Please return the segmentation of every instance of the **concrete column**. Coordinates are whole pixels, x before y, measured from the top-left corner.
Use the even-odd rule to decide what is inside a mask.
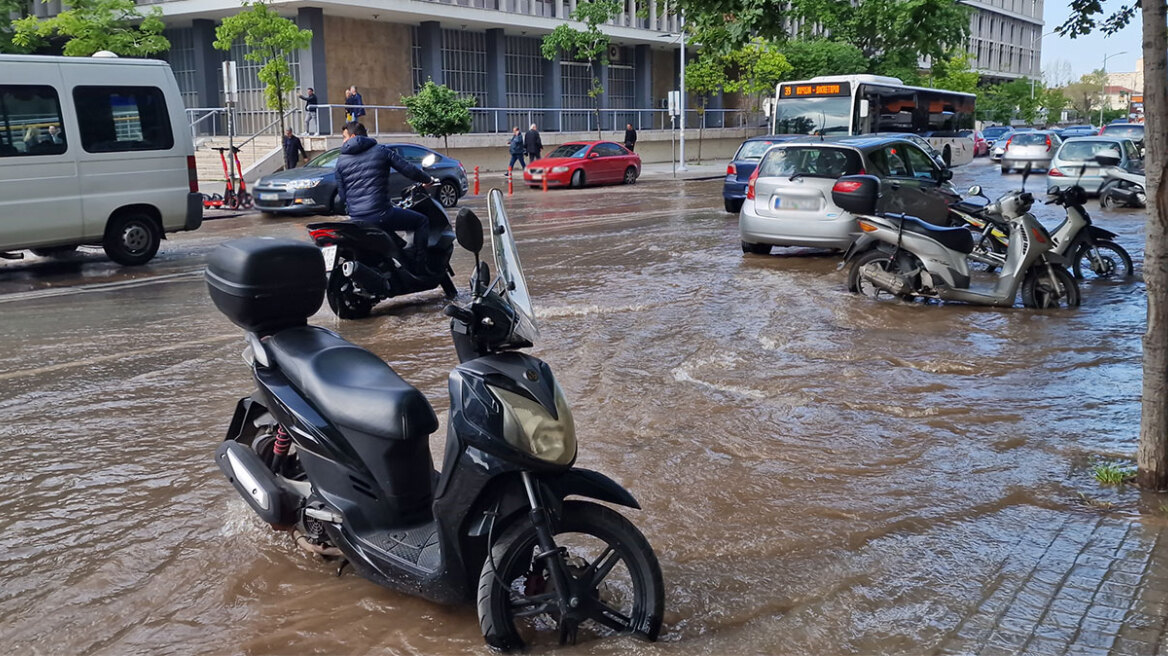
[[[300,95],[306,94],[308,88],[314,88],[319,104],[328,104],[328,85],[324,37],[324,18],[322,8],[303,7],[298,9],[296,23],[302,29],[311,30],[313,34],[309,46],[299,52],[300,88]],[[315,113],[317,120],[317,129],[321,135],[332,133],[332,113],[326,109]],[[304,128],[304,121],[301,120],[296,132]],[[296,101],[303,107],[303,102],[297,97]]]
[[[606,91],[599,96],[599,107],[602,111],[599,117],[601,130],[608,130],[613,128],[613,114],[603,111],[611,107],[608,87],[610,78],[609,71],[609,66],[597,63],[593,67],[593,74],[599,81],[601,87]]]
[[[651,30],[659,30],[657,11],[657,0],[648,0],[649,28]]]
[[[488,29],[486,33],[487,103],[491,107],[508,107],[506,80],[506,37],[502,28]],[[506,112],[496,112],[495,120],[502,130],[507,121]],[[527,126],[522,126],[525,131]]]
[[[423,83],[428,79],[433,80],[435,84],[444,84],[442,49],[442,41],[441,24],[437,21],[426,21],[419,24],[418,36],[421,46],[421,70]]]
[[[649,109],[653,107],[652,97],[653,81],[652,51],[650,45],[636,45],[634,52],[634,106],[639,109]],[[640,112],[640,129],[647,129],[653,126],[654,116],[652,112]]]
[[[553,17],[558,19],[563,18],[563,0],[552,0],[553,8]]]
[[[562,131],[562,114],[559,110],[563,107],[563,85],[560,55],[551,60],[543,59],[543,77],[544,97],[543,106],[549,109],[543,116],[543,123],[540,130],[553,131]]]
[[[214,49],[212,44],[215,39],[215,22],[207,19],[197,19],[192,22],[194,53],[194,65],[196,76],[197,105],[204,108],[219,107],[223,104],[220,97],[221,64],[225,54]],[[206,129],[199,132],[209,134],[220,118],[214,118],[200,123],[200,128],[205,125]],[[226,129],[225,123],[218,127]]]

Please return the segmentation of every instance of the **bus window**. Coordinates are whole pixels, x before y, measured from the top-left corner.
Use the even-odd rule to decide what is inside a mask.
[[[876,99],[874,112],[877,118],[877,127],[876,132],[916,132],[918,127],[915,123],[914,117],[917,107],[916,94],[910,90],[881,89],[875,88],[871,90]]]

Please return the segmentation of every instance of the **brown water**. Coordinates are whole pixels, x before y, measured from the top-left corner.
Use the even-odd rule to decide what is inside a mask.
[[[666,581],[666,629],[658,645],[617,638],[561,650],[568,654],[928,653],[940,644],[993,581],[1003,554],[1015,548],[1034,509],[1070,509],[1091,455],[1132,453],[1138,431],[1140,348],[1145,308],[1143,282],[1090,285],[1078,311],[1041,312],[875,302],[846,293],[837,258],[800,251],[772,257],[740,255],[735,218],[721,211],[720,181],[518,194],[509,206],[543,334],[533,353],[551,364],[573,405],[581,443],[579,465],[605,472],[634,492],[645,510],[626,512],[657,549]],[[200,232],[171,237],[157,262],[128,274],[85,254],[64,265],[0,265],[0,360],[0,627],[10,653],[130,654],[275,653],[452,654],[485,653],[473,608],[440,607],[386,590],[312,559],[256,519],[211,462],[237,398],[249,393],[249,373],[239,357],[242,334],[212,308],[197,273],[206,250],[223,238],[246,233],[301,235],[303,220],[250,218],[208,223]],[[456,362],[436,293],[380,305],[373,320],[341,323],[325,310],[314,319],[384,357],[446,416],[445,377]],[[1130,249],[1142,269],[1142,212],[1093,213]],[[992,195],[1020,182],[978,162],[957,175],[963,185],[976,178]],[[454,266],[464,278],[470,261],[459,253]]]

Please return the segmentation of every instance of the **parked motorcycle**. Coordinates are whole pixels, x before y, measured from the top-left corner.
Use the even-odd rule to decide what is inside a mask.
[[[461,363],[449,374],[450,411],[442,472],[433,470],[428,439],[439,423],[427,399],[374,354],[305,321],[320,307],[326,286],[320,249],[290,240],[247,238],[226,243],[211,255],[205,276],[214,305],[247,333],[245,359],[253,371],[256,390],[238,403],[225,440],[216,451],[216,462],[248,505],[273,528],[291,531],[299,546],[322,557],[342,559],[370,581],[440,603],[476,602],[481,628],[488,645],[508,651],[544,641],[568,645],[586,637],[631,634],[655,641],[662,625],[663,578],[652,547],[633,524],[613,509],[574,496],[639,509],[630,492],[603,474],[573,467],[577,453],[575,426],[566,398],[547,364],[521,351],[538,337],[529,296],[500,192],[493,190],[487,199],[497,278],[478,257],[483,245],[482,224],[469,209],[460,210],[456,227],[459,244],[476,254],[469,306],[448,305],[453,340]]]
[[[974,250],[973,236],[967,228],[939,227],[910,216],[890,214],[878,216],[875,212],[880,186],[880,180],[872,176],[856,175],[841,177],[832,190],[833,203],[856,216],[862,233],[845,254],[845,263],[850,263],[848,286],[850,291],[876,298],[883,292],[903,299],[922,298],[1003,307],[1013,307],[1020,288],[1024,306],[1032,308],[1074,307],[1079,305],[1079,288],[1065,268],[1066,259],[1052,251],[1052,237],[1029,212],[1034,196],[1024,191],[1009,192],[987,207],[987,211],[999,214],[1009,223],[1009,243],[1005,260],[994,285],[985,287],[972,285],[967,258]]]
[[[455,236],[444,207],[430,195],[426,184],[415,184],[405,188],[399,207],[416,211],[428,217],[430,222],[429,243],[425,245],[412,244],[407,247],[406,242],[395,232],[387,232],[373,225],[353,221],[313,223],[307,226],[311,238],[323,249],[326,269],[329,273],[326,295],[330,309],[341,319],[357,319],[369,316],[374,305],[385,299],[441,287],[448,298],[455,297],[457,290],[449,264],[453,251]],[[418,247],[427,248],[427,265],[424,270],[419,267],[415,252]]]
[[[1097,155],[1096,159],[1104,168],[1104,180],[1099,193],[1099,201],[1102,208],[1107,209],[1118,207],[1131,207],[1142,208],[1146,206],[1146,177],[1144,173],[1130,171],[1119,166],[1121,159],[1117,157],[1102,155]]]

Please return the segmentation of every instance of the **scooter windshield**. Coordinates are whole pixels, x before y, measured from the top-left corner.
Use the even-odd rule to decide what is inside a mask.
[[[493,188],[488,195],[488,213],[492,243],[500,288],[499,293],[511,306],[515,311],[518,319],[514,332],[516,336],[534,344],[539,335],[528,289],[522,270],[511,228],[504,206],[502,192]]]

